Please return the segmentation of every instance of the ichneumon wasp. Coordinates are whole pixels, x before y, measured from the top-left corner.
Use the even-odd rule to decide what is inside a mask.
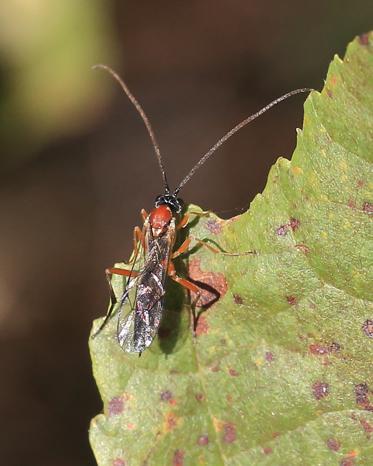
[[[190,281],[177,275],[174,267],[173,260],[188,250],[192,238],[188,236],[178,249],[174,251],[177,232],[188,224],[189,219],[188,214],[181,216],[183,202],[178,196],[179,192],[195,173],[222,144],[242,128],[275,105],[293,95],[312,91],[308,88],[296,89],[276,99],[257,112],[243,120],[228,132],[211,147],[193,167],[181,182],[176,189],[172,191],[169,186],[158,143],[149,120],[141,106],[118,74],[106,65],[99,64],[92,67],[105,70],[117,81],[142,118],[150,137],[159,166],[163,182],[164,193],[156,197],[154,207],[149,214],[143,209],[141,213],[144,222],[142,229],[135,227],[133,235],[134,249],[131,259],[133,265],[132,269],[109,268],[105,271],[110,290],[111,300],[111,305],[105,318],[93,338],[104,328],[112,316],[114,308],[118,301],[112,286],[111,279],[112,275],[119,275],[127,278],[127,282],[119,302],[117,337],[119,344],[124,351],[131,353],[141,353],[150,346],[159,328],[164,309],[165,283],[167,276],[198,296],[199,292],[199,287]],[[135,293],[130,312],[123,316],[123,307],[126,302],[130,302],[130,293],[133,288]],[[139,271],[133,270],[141,250],[143,257],[142,264]],[[214,252],[221,252],[201,240],[195,239],[198,243],[207,247]],[[238,255],[228,253],[222,252],[229,255]]]

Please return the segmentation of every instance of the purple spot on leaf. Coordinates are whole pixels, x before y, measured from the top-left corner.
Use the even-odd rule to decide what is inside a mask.
[[[363,33],[365,34],[361,34],[358,39],[360,44],[364,46],[370,45],[369,44],[369,34],[367,33]]]
[[[265,358],[267,362],[272,362],[274,358],[274,356],[272,352],[267,351],[266,353],[265,351]]]
[[[368,202],[364,202],[363,207],[363,211],[369,214],[372,214],[373,212],[373,204]]]
[[[124,403],[123,402],[123,398],[121,397],[115,397],[111,399],[109,403],[109,416],[121,414],[123,410]]]
[[[290,296],[286,296],[287,302],[291,305],[293,305],[297,304],[297,298],[295,296],[291,295]]]
[[[373,338],[373,320],[371,319],[367,319],[363,324],[362,329],[365,334],[366,335],[371,338]]]
[[[363,383],[355,385],[355,397],[357,405],[363,409],[367,410],[368,411],[373,411],[373,406],[370,402],[369,397],[369,392],[370,392],[367,384],[366,383]]]
[[[197,440],[197,444],[200,446],[204,446],[208,445],[209,441],[209,439],[208,435],[201,435]]]
[[[318,400],[320,400],[327,396],[329,393],[329,385],[328,383],[317,381],[319,382],[315,382],[312,386],[312,389],[314,397]]]
[[[362,426],[367,435],[367,438],[370,439],[373,432],[373,428],[372,424],[369,423],[366,419],[362,418],[360,419],[360,423]]]
[[[282,225],[276,229],[276,234],[279,236],[285,236],[287,233],[288,229],[288,225]]]
[[[214,219],[209,219],[206,223],[206,227],[211,233],[216,234],[220,234],[222,230],[222,227],[220,223]]]
[[[168,401],[172,399],[173,397],[173,395],[171,391],[167,390],[162,392],[161,391],[160,398],[163,401]]]
[[[173,461],[173,466],[183,466],[184,462],[184,458],[185,454],[183,450],[178,449],[174,452]]]
[[[232,423],[226,423],[225,425],[224,423],[223,429],[224,433],[223,434],[223,441],[226,443],[233,443],[236,439],[236,428],[234,424]]]
[[[329,438],[326,443],[328,448],[333,451],[338,451],[340,448],[340,442],[333,438]]]

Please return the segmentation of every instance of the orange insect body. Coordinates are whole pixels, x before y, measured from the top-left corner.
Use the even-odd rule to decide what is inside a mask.
[[[158,237],[163,233],[170,223],[173,216],[171,209],[167,205],[163,204],[154,208],[150,213],[149,217],[149,221],[154,237]]]

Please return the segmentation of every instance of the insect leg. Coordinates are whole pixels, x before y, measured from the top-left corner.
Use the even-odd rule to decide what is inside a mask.
[[[141,209],[141,215],[144,222],[145,222],[145,221],[148,216],[148,214],[146,210],[145,209]]]
[[[185,239],[185,240],[177,250],[173,252],[172,257],[171,255],[172,259],[173,259],[179,256],[185,252],[188,248],[189,245],[191,241],[191,238],[189,237]]]
[[[176,226],[176,230],[179,230],[184,228],[188,225],[190,217],[189,214],[185,214],[181,220]]]
[[[112,315],[115,305],[118,301],[111,283],[111,279],[112,275],[128,276],[129,278],[134,277],[134,278],[138,276],[138,272],[134,271],[117,268],[109,268],[105,270],[106,278],[109,286],[110,294],[110,307],[107,313],[103,322],[100,326],[98,330],[92,335],[92,338],[95,338],[102,330],[106,325],[110,319]]]
[[[141,242],[143,249],[144,247],[144,236],[143,231],[139,228],[141,227],[136,226],[133,231],[133,243],[134,247],[133,252],[129,261],[129,263],[135,262],[139,251],[139,245]]]
[[[175,269],[174,265],[171,261],[168,268],[168,274],[170,278],[191,292],[195,293],[195,298],[191,304],[191,327],[193,331],[193,335],[195,334],[196,324],[197,320],[195,310],[195,306],[200,297],[201,293],[199,287],[193,283],[185,279],[178,276]]]
[[[216,254],[220,254],[228,256],[233,256],[254,255],[258,253],[255,251],[247,251],[239,253],[235,253],[227,252],[217,247],[213,247],[205,241],[197,238],[192,238],[201,246],[205,247],[212,252]]]

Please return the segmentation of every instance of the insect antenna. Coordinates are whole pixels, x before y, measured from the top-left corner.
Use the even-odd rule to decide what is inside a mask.
[[[248,117],[242,121],[229,131],[210,148],[202,157],[190,171],[187,175],[181,182],[174,192],[173,194],[177,195],[181,189],[192,177],[195,173],[210,157],[219,147],[238,131],[261,115],[274,106],[284,100],[292,96],[301,93],[310,92],[314,89],[306,88],[302,88],[291,91],[284,95],[276,99],[255,113]]]
[[[169,193],[170,191],[165,170],[163,164],[161,155],[158,143],[155,136],[153,129],[149,120],[142,107],[137,100],[133,95],[125,83],[113,69],[106,65],[102,64],[97,64],[92,67],[92,69],[101,69],[107,72],[118,82],[129,99],[134,106],[141,117],[145,125],[151,140],[158,162],[162,176],[165,193]]]

